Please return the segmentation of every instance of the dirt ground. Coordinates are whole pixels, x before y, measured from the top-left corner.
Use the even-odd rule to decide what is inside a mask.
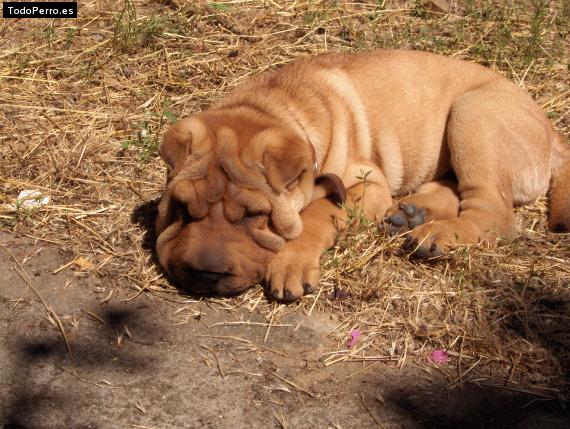
[[[443,368],[422,369],[409,360],[401,370],[391,362],[341,363],[325,367],[320,358],[343,347],[328,335],[338,322],[333,313],[312,313],[309,317],[299,309],[286,315],[267,334],[267,322],[262,319],[254,326],[256,315],[243,308],[226,309],[220,301],[177,295],[157,297],[152,294],[128,295],[129,290],[109,278],[68,268],[55,272],[74,257],[49,244],[2,233],[0,240],[0,422],[4,429],[31,428],[358,428],[374,427],[395,428],[570,428],[570,414],[561,404],[518,392],[467,384],[462,389],[448,390]],[[32,285],[61,321],[72,355],[70,359],[57,323],[23,280],[27,274]]]

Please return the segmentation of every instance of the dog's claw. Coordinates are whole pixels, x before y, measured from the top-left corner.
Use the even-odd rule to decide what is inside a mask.
[[[303,286],[304,294],[309,294],[314,292],[315,290],[315,289],[312,285],[308,283],[304,283]]]
[[[443,249],[437,243],[433,243],[430,245],[427,243],[425,241],[418,245],[418,240],[410,236],[408,236],[405,241],[403,246],[406,251],[410,252],[411,256],[420,259],[424,259],[438,257],[443,255],[444,253]]]
[[[277,289],[273,290],[271,290],[270,293],[271,297],[275,300],[280,301],[278,300],[282,300],[282,292]]]
[[[420,247],[416,247],[412,254],[415,257],[422,259],[429,257],[429,249],[424,246],[418,246]]]
[[[442,256],[444,253],[442,249],[435,243],[434,242],[430,248],[430,257],[435,257]]]
[[[404,242],[403,246],[405,250],[409,251],[413,251],[415,248],[417,244],[417,241],[410,236],[407,236]]]
[[[408,236],[404,242],[403,247],[406,251],[410,252],[411,256],[416,257],[414,258],[424,259],[443,255],[442,249],[435,243],[431,244],[431,246],[424,242],[418,245],[418,240],[412,237],[413,236]]]

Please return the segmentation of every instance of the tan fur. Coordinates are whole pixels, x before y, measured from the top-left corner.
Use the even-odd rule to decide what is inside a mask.
[[[345,195],[339,184],[346,186],[347,206],[363,210],[368,218],[386,221],[397,232],[410,227],[407,249],[423,257],[436,256],[457,245],[482,241],[493,243],[497,237],[511,237],[515,235],[513,205],[528,203],[547,191],[552,180],[551,227],[562,231],[570,229],[570,153],[543,113],[525,92],[493,71],[475,64],[421,52],[379,51],[360,54],[326,54],[296,61],[275,71],[260,74],[239,87],[209,109],[170,127],[160,151],[169,167],[168,185],[159,207],[157,251],[162,265],[173,278],[186,287],[202,290],[210,280],[210,287],[221,293],[237,293],[257,281],[265,280],[273,297],[292,301],[318,285],[320,254],[334,243],[340,232],[349,227],[347,213],[325,195]],[[391,195],[413,193],[394,205]]]

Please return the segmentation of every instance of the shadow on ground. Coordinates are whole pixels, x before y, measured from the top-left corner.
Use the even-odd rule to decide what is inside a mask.
[[[152,326],[141,317],[142,313],[133,306],[110,307],[98,311],[96,325],[79,335],[69,338],[72,356],[70,357],[62,337],[43,320],[40,324],[40,330],[8,330],[8,352],[10,359],[4,363],[3,373],[7,375],[7,383],[11,388],[9,394],[10,399],[2,405],[1,422],[5,429],[19,429],[40,427],[101,428],[100,422],[79,422],[73,416],[93,398],[83,389],[87,384],[103,390],[124,389],[124,387],[110,385],[103,377],[97,381],[85,380],[80,374],[87,372],[101,374],[127,373],[136,376],[156,371],[156,361],[151,346],[157,343],[161,333],[157,326]],[[127,338],[130,330],[136,332],[138,338]],[[128,341],[136,341],[139,346],[134,348]],[[118,347],[119,340],[123,342],[122,347]]]
[[[391,390],[385,397],[386,406],[398,410],[398,413],[408,416],[413,422],[411,427],[417,427],[439,429],[448,429],[465,428],[480,429],[495,428],[538,429],[546,428],[551,429],[568,428],[570,424],[570,416],[564,408],[564,404],[537,399],[535,396],[487,387],[483,388],[472,384],[465,384],[462,389],[448,390],[444,384],[437,385],[432,384],[424,386],[418,385]],[[380,413],[381,409],[376,409]]]
[[[155,246],[157,238],[156,223],[156,219],[158,215],[158,205],[160,200],[159,198],[141,204],[134,209],[131,215],[131,222],[134,224],[139,226],[144,232],[142,243],[142,247],[151,255],[152,261],[157,267],[161,266],[159,264]]]

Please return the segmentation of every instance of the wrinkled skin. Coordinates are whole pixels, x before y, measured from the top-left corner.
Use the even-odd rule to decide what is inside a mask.
[[[223,295],[234,295],[263,280],[269,263],[285,242],[298,236],[302,230],[302,222],[299,216],[300,210],[309,203],[315,190],[315,179],[311,149],[286,128],[278,126],[259,116],[252,122],[249,115],[214,113],[183,120],[171,127],[165,136],[159,152],[169,166],[167,188],[159,205],[157,251],[161,264],[179,287],[198,293],[213,292]],[[317,188],[325,195],[331,189],[330,178],[320,177]],[[331,188],[343,185],[338,181]]]
[[[167,253],[167,270],[180,286],[199,293],[213,292],[223,295],[232,295],[240,293],[251,285],[262,281],[265,273],[265,268],[276,252],[257,245],[251,238],[244,224],[232,224],[222,217],[216,218],[214,213],[222,208],[220,202],[213,210],[214,214],[198,221],[185,224],[177,235],[169,241],[161,245],[159,252],[163,259]]]

